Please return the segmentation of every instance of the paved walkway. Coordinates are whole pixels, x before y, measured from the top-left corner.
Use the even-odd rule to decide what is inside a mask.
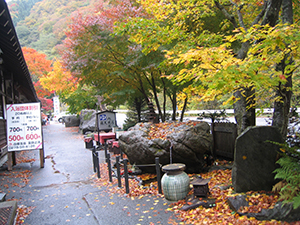
[[[1,167],[0,176],[1,181],[0,185],[1,191],[7,193],[6,199],[17,199],[19,206],[24,205],[28,207],[32,207],[32,211],[25,219],[24,224],[39,225],[57,225],[62,224],[83,225],[103,225],[168,224],[175,219],[171,212],[167,211],[168,205],[163,199],[155,196],[147,196],[140,199],[137,198],[133,199],[108,192],[106,187],[97,187],[93,185],[95,178],[92,166],[92,155],[90,151],[86,149],[81,134],[78,133],[76,128],[65,128],[62,124],[51,122],[51,124],[43,127],[45,155],[45,167],[40,169],[39,155],[39,151],[31,151],[25,152],[37,160],[34,162],[22,162],[13,167],[13,171],[9,172]],[[100,161],[104,161],[103,151],[100,155]],[[17,158],[22,160],[23,155],[18,154]]]

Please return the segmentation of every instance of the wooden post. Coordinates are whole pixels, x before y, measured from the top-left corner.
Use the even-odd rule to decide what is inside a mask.
[[[96,161],[95,159],[96,162],[97,176],[99,179],[101,177],[100,173],[100,169],[99,162],[98,152],[95,152]]]
[[[93,167],[93,171],[96,172],[96,163],[95,159],[96,161],[95,154],[95,146],[92,151],[92,157]]]
[[[8,169],[10,172],[12,169],[12,163],[13,165],[12,158],[12,152],[8,152],[7,154],[8,158],[8,163],[7,161]]]
[[[12,164],[13,166],[17,164],[16,161],[16,153],[14,150],[12,153]]]
[[[158,187],[158,191],[161,195],[162,194],[161,179],[161,169],[159,163],[159,157],[157,157],[155,159],[156,169],[157,179]]]
[[[215,144],[216,146],[215,141],[216,141],[215,132],[215,127],[214,118],[211,118],[212,121],[211,126],[211,131],[213,140],[212,145],[212,153],[214,158],[216,157],[216,153]]]
[[[124,172],[125,180],[126,194],[130,193],[129,192],[129,182],[128,178],[129,180],[128,173],[128,169],[127,167],[128,159],[125,159],[123,160],[124,164]]]
[[[117,169],[117,173],[118,187],[121,188],[122,187],[121,178],[120,169],[120,165],[119,160],[120,162],[120,156],[116,156],[116,163]]]
[[[104,144],[105,158],[106,163],[108,159],[107,146],[106,139],[105,141]]]
[[[123,153],[121,147],[120,149],[120,154],[122,160],[123,158]]]
[[[109,177],[109,181],[112,182],[112,171],[111,166],[110,153],[107,153],[107,161],[108,169]]]
[[[42,141],[42,149],[40,149],[40,168],[44,168],[45,159],[44,152],[44,136],[43,132],[42,125],[41,126],[42,131],[41,129]],[[41,104],[40,102],[40,106],[41,108]]]
[[[92,155],[93,165],[94,172],[97,172],[97,177],[99,178],[101,177],[99,163],[98,153],[96,152],[96,148],[95,145],[92,151]]]
[[[44,156],[44,149],[43,148],[39,150],[40,154],[40,168],[44,168],[44,159],[45,161]]]

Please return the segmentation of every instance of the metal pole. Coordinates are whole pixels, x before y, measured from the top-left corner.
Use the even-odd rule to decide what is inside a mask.
[[[121,181],[120,166],[120,162],[119,164],[120,158],[120,156],[116,156],[116,160],[117,172],[118,186],[120,189],[122,186]]]
[[[109,177],[109,181],[112,182],[112,171],[111,166],[110,153],[107,153],[107,161],[108,169]]]
[[[156,169],[157,179],[158,187],[158,191],[161,195],[162,194],[161,181],[161,171],[159,163],[159,157],[157,157],[155,159]]]
[[[125,159],[123,160],[124,164],[124,170],[125,180],[126,194],[130,193],[129,192],[129,183],[128,170],[127,165],[128,159]]]

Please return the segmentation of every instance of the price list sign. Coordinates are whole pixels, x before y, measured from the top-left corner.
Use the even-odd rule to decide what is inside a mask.
[[[8,151],[34,150],[42,149],[42,137],[41,116],[40,103],[26,103],[24,104],[11,104],[6,106],[7,114],[7,135]]]

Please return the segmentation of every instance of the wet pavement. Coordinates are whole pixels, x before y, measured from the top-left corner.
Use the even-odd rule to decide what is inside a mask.
[[[60,123],[51,122],[51,125],[43,126],[45,157],[45,161],[44,168],[40,168],[39,151],[27,151],[24,155],[37,160],[33,162],[22,161],[23,155],[19,151],[17,154],[17,160],[22,160],[18,164],[14,166],[12,171],[7,171],[5,165],[1,168],[0,173],[1,182],[0,185],[1,191],[7,193],[6,200],[14,199],[18,200],[18,206],[26,206],[33,210],[24,220],[24,224],[39,225],[79,224],[96,225],[101,225],[170,224],[175,219],[172,213],[167,210],[168,206],[167,202],[160,196],[145,196],[130,198],[124,195],[115,194],[107,190],[107,187],[96,187],[93,182],[97,179],[93,170],[91,151],[85,148],[82,134],[78,133],[78,128],[66,128]],[[100,151],[100,162],[104,162],[104,152]]]

